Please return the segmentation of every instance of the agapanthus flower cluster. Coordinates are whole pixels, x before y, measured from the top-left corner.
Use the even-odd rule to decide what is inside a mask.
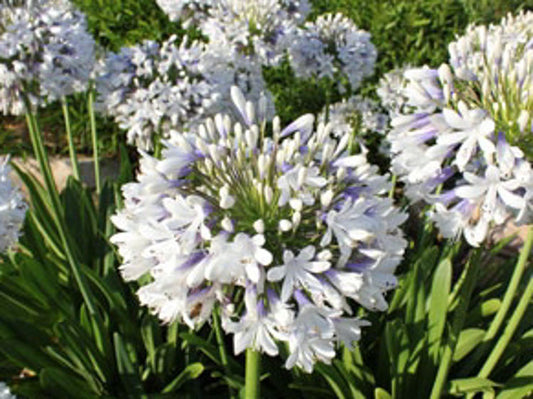
[[[216,4],[218,0],[155,0],[159,6],[167,15],[171,21],[176,21],[181,20],[185,23],[197,22],[201,18],[205,16],[210,8]]]
[[[211,112],[205,115],[212,117],[217,113],[227,110],[233,110],[232,101],[229,95],[231,86],[235,85],[241,89],[250,100],[257,102],[264,98],[266,102],[265,116],[270,122],[275,114],[275,108],[272,94],[268,89],[263,76],[261,61],[256,58],[241,54],[235,49],[220,46],[215,43],[208,43],[207,46],[204,61],[204,69],[208,72],[210,77],[217,85],[218,89],[219,99],[210,110]]]
[[[172,131],[159,160],[143,152],[137,181],[124,186],[125,207],[111,219],[120,231],[110,239],[118,246],[123,262],[120,269],[125,280],[136,280],[148,273],[152,281],[138,289],[140,302],[150,307],[164,322],[183,321],[193,328],[208,320],[216,306],[220,309],[223,330],[233,334],[236,354],[250,347],[274,356],[278,354],[278,342],[287,342],[289,350],[286,367],[300,366],[310,373],[316,361],[330,362],[335,355],[335,342],[341,342],[350,347],[360,337],[360,329],[366,322],[352,315],[351,305],[355,302],[371,310],[384,310],[388,306],[383,294],[396,285],[394,272],[403,255],[406,243],[398,226],[407,218],[386,195],[390,185],[387,177],[378,175],[375,167],[368,164],[364,153],[351,154],[346,151],[349,135],[336,138],[331,125],[319,123],[315,131],[313,115],[304,115],[281,130],[279,118],[275,117],[270,129],[264,118],[264,103],[256,109],[235,86],[231,93],[242,122],[234,122],[230,116],[219,114],[191,132]]]
[[[392,118],[401,114],[408,99],[405,94],[405,87],[407,83],[407,80],[404,76],[405,71],[413,68],[409,65],[404,65],[406,66],[396,68],[384,74],[380,79],[377,87],[376,92],[380,100],[381,105],[388,111],[390,117]]]
[[[465,35],[450,45],[450,67],[444,63],[437,71],[426,67],[407,70],[404,75],[407,80],[403,93],[408,98],[401,114],[392,120],[393,129],[389,136],[394,157],[392,161],[393,170],[406,185],[406,194],[415,200],[422,199],[434,205],[431,215],[444,237],[455,238],[462,234],[471,245],[478,246],[484,241],[493,227],[502,225],[509,220],[519,223],[530,223],[533,212],[533,174],[530,163],[522,150],[513,143],[526,143],[522,149],[531,151],[527,146],[532,134],[531,118],[533,107],[533,99],[530,94],[533,71],[533,13],[523,13],[515,17],[506,17],[499,26],[470,27]]]
[[[20,191],[14,186],[10,175],[11,171],[8,162],[8,158],[0,159],[0,253],[3,253],[17,242],[26,213],[27,207],[23,200]]]
[[[129,143],[134,143],[143,150],[152,149],[153,135],[157,133],[165,135],[172,129],[190,128],[207,116],[214,115],[227,100],[229,90],[232,85],[243,87],[249,95],[256,99],[266,90],[262,77],[260,67],[249,62],[240,63],[232,57],[227,57],[227,50],[222,48],[208,48],[206,44],[197,41],[189,42],[186,37],[179,44],[175,36],[160,44],[149,40],[135,46],[123,48],[117,53],[110,53],[98,68],[96,87],[98,94],[97,109],[113,117],[120,127],[126,130]]]
[[[239,55],[257,59],[263,65],[278,65],[284,55],[291,39],[291,34],[296,28],[297,24],[305,18],[309,10],[307,1],[254,0],[250,1],[230,0],[218,1],[211,9],[208,16],[200,25],[202,32],[209,38],[209,42],[215,46],[234,51]]]
[[[342,101],[328,106],[323,110],[319,116],[319,121],[324,122],[328,121],[332,126],[333,132],[341,137],[344,135],[352,135],[356,132],[366,134],[373,132],[381,134],[384,134],[388,126],[389,118],[381,109],[378,103],[368,98],[365,98],[360,95],[356,95]]]
[[[377,55],[377,51],[372,43],[368,32],[358,29],[352,21],[338,12],[337,14],[326,14],[317,18],[316,22],[308,22],[301,28],[294,32],[289,49],[290,62],[296,76],[306,78],[329,78],[339,82],[339,90],[344,91],[343,79],[347,82],[352,90],[356,90],[364,78],[372,75]]]
[[[16,399],[16,396],[12,394],[9,388],[4,382],[0,382],[0,399]]]
[[[26,109],[20,93],[25,93],[32,105],[40,105],[86,89],[94,66],[94,40],[88,32],[85,16],[74,8],[66,1],[49,1],[43,0],[27,6],[17,7],[5,4],[0,6],[0,113],[18,115],[24,113]]]

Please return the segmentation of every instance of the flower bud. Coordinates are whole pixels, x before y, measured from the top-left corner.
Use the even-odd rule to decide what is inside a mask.
[[[265,230],[265,226],[263,221],[262,219],[258,219],[253,223],[253,227],[255,231],[259,234],[263,234]]]
[[[247,102],[246,103],[246,115],[251,124],[252,123],[253,123],[255,119],[255,112],[253,104],[249,101]]]
[[[291,199],[290,199],[289,203],[292,209],[298,212],[300,212],[301,211],[303,207],[303,203],[301,199],[297,198],[293,198]]]
[[[292,226],[292,224],[289,220],[285,219],[283,219],[279,221],[279,227],[280,231],[285,232],[291,230]]]
[[[298,211],[294,213],[293,214],[291,218],[293,226],[296,227],[300,224],[301,220],[301,212],[298,212]]]
[[[272,201],[273,197],[273,192],[272,188],[268,185],[267,184],[264,188],[264,194],[265,200],[269,205]]]
[[[222,220],[221,223],[221,227],[226,231],[230,233],[232,233],[234,230],[234,225],[230,218],[229,219],[226,215]]]
[[[224,185],[219,191],[220,200],[219,202],[219,206],[223,209],[228,209],[232,207],[235,203],[235,198],[229,194],[229,187],[228,185]]]
[[[320,197],[320,200],[323,207],[329,207],[329,205],[330,205],[334,195],[333,191],[330,189],[328,189],[328,190],[322,193]]]

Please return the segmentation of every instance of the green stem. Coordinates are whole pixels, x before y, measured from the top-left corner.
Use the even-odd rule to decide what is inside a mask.
[[[506,316],[511,306],[521,279],[525,271],[527,265],[527,261],[532,248],[533,240],[533,227],[529,227],[528,234],[517,263],[514,269],[513,274],[503,298],[500,308],[492,321],[480,345],[476,350],[468,367],[463,370],[469,375],[472,369],[487,352],[489,350],[491,342],[496,336],[499,331]]]
[[[330,88],[329,84],[328,84],[325,90],[325,96],[326,100],[325,109],[325,121],[326,123],[329,122],[330,107],[331,97]]]
[[[222,365],[227,369],[228,367],[228,359],[226,350],[220,325],[220,321],[219,319],[218,312],[216,312],[213,316],[213,320],[216,337],[218,347]]]
[[[246,351],[245,379],[245,399],[258,399],[260,396],[260,383],[259,379],[260,375],[260,353],[251,348],[247,348]]]
[[[31,141],[38,162],[42,173],[53,210],[53,217],[58,229],[59,235],[64,248],[66,257],[82,296],[90,314],[95,314],[95,308],[92,301],[89,289],[86,285],[74,256],[65,225],[63,209],[57,188],[52,173],[47,153],[43,143],[40,130],[35,116],[31,111],[31,106],[28,100],[25,98],[26,110],[26,118]]]
[[[213,315],[213,322],[216,338],[220,356],[221,362],[228,376],[230,372],[228,358],[226,349],[220,324],[219,312],[220,308],[216,310]],[[229,391],[229,395],[232,399],[234,397],[234,393],[232,388],[228,386]]]
[[[464,279],[463,284],[463,293],[458,299],[459,302],[456,308],[447,344],[444,349],[435,381],[430,398],[433,399],[439,399],[446,383],[448,375],[452,362],[453,354],[455,350],[459,335],[463,327],[471,297],[474,290],[476,280],[478,272],[479,258],[482,250],[478,249],[472,255],[470,259],[467,263],[463,272]]]
[[[76,180],[80,181],[80,171],[72,134],[67,100],[66,97],[62,97],[61,101],[62,105],[62,109],[65,123],[65,127],[67,135],[69,151],[69,154],[71,162],[73,175]]]
[[[100,169],[99,160],[98,139],[96,130],[96,126],[94,109],[93,105],[94,101],[94,89],[90,88],[88,95],[88,110],[90,118],[91,138],[92,138],[93,154],[94,172],[96,192],[98,195],[101,191]]]
[[[479,377],[486,378],[488,377],[496,365],[516,330],[531,300],[533,292],[533,279],[530,278],[525,291],[521,297],[517,307],[515,308],[511,317],[502,335],[496,344],[478,375]],[[514,281],[516,273],[522,275],[526,266],[533,243],[533,227],[530,227],[526,241],[522,250],[514,273],[503,303],[509,308],[518,286],[519,277]],[[507,294],[509,293],[510,299],[506,305]],[[499,324],[495,329],[494,336],[499,326]],[[512,293],[509,292],[512,287]],[[511,287],[514,282],[515,284]]]
[[[396,188],[397,176],[394,174],[393,173],[391,180],[391,184],[392,182],[391,188],[389,192],[388,197],[392,199],[394,198],[395,188]]]
[[[54,210],[61,209],[59,195],[51,169],[49,159],[43,144],[40,130],[35,117],[31,111],[26,111],[26,117],[30,138],[35,156],[39,164],[44,181],[46,187]]]

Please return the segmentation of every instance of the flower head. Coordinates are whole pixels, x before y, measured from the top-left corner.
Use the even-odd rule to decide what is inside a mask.
[[[257,101],[263,94],[265,98],[265,112],[272,114],[272,106],[261,73],[260,66],[242,58],[235,58],[223,48],[204,44],[199,42],[190,42],[185,37],[181,43],[177,43],[177,37],[173,36],[161,44],[151,41],[146,41],[136,46],[122,48],[118,54],[111,52],[99,66],[97,75],[96,88],[99,94],[97,108],[115,119],[119,126],[127,131],[128,143],[134,143],[142,150],[152,150],[153,135],[157,133],[167,136],[172,129],[186,129],[198,124],[206,117],[215,115],[223,105],[229,103],[229,88],[235,84],[247,89],[247,93]]]
[[[321,16],[314,22],[307,22],[303,27],[294,31],[289,50],[289,56],[292,67],[296,76],[306,78],[327,78],[339,81],[339,89],[344,90],[340,80],[346,80],[353,91],[360,86],[363,79],[372,75],[377,55],[376,49],[370,40],[370,34],[357,28],[351,20],[339,14],[328,14]]]
[[[430,214],[446,238],[457,238],[462,232],[470,245],[477,246],[484,241],[492,227],[501,225],[511,218],[520,223],[530,220],[532,207],[531,188],[533,177],[530,166],[533,101],[530,95],[530,80],[533,64],[531,41],[533,37],[533,12],[505,17],[499,25],[468,27],[466,34],[449,45],[450,66],[443,64],[437,70],[426,67],[409,69],[404,72],[405,82],[400,89],[405,100],[391,123],[393,128],[387,137],[391,145],[393,170],[406,185],[406,193],[414,200],[422,199],[436,205]]]
[[[408,99],[406,97],[404,93],[404,89],[407,82],[406,78],[404,76],[405,71],[411,69],[411,66],[408,65],[396,68],[384,74],[380,80],[376,92],[380,99],[380,102],[383,107],[387,109],[391,118],[398,115],[402,110]]]
[[[329,361],[334,354],[334,342],[357,342],[363,322],[350,316],[352,302],[373,309],[384,310],[387,306],[383,293],[395,286],[394,269],[401,259],[406,244],[398,227],[406,218],[385,196],[389,186],[387,178],[378,176],[375,168],[368,164],[364,154],[350,154],[347,150],[348,136],[336,138],[331,134],[331,125],[320,123],[316,129],[312,115],[304,115],[282,130],[277,116],[272,123],[272,130],[238,88],[234,87],[231,92],[240,123],[221,113],[190,132],[171,131],[160,161],[144,154],[138,181],[124,186],[125,208],[112,218],[121,231],[112,237],[124,259],[121,269],[124,278],[131,280],[148,273],[153,281],[139,289],[139,297],[164,321],[180,320],[194,327],[206,320],[216,303],[222,308],[223,328],[234,335],[236,353],[250,346],[272,355],[278,354],[277,341],[288,341],[291,353],[286,366],[299,365],[309,372],[316,360]],[[244,310],[238,303],[243,296],[245,300]]]
[[[332,125],[333,132],[340,137],[346,135],[351,135],[355,132],[366,134],[373,132],[384,134],[390,118],[380,110],[379,106],[375,101],[363,97],[358,94],[340,102],[332,104],[328,110],[324,109],[319,117],[319,121],[326,121],[326,114],[328,122]]]
[[[0,89],[0,113],[18,115],[25,112],[26,108],[21,96],[22,91],[33,105],[40,105],[86,89],[95,63],[94,49],[95,45],[94,40],[88,32],[85,16],[65,1],[52,1],[44,0],[26,7],[0,6]]]
[[[239,55],[254,58],[262,65],[278,65],[282,58],[289,43],[291,33],[296,29],[297,23],[304,19],[309,10],[308,1],[252,0],[248,1],[232,0],[224,0],[211,7],[207,17],[199,26],[209,39],[210,43],[223,48],[227,51],[234,51]]]
[[[155,0],[159,6],[168,16],[171,21],[181,20],[187,23],[194,22],[205,16],[210,7],[212,7],[216,4],[216,0]]]

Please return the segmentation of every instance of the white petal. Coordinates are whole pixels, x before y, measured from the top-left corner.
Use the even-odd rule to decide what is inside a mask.
[[[284,304],[289,299],[293,292],[294,287],[294,283],[293,279],[289,276],[287,276],[283,282],[280,298],[280,299]]]
[[[314,257],[315,253],[315,247],[311,245],[307,246],[301,250],[297,258],[300,260],[304,260],[308,261],[312,259]]]
[[[309,262],[305,264],[305,269],[313,273],[321,273],[329,269],[331,265],[330,262],[326,261],[315,261],[313,262]]]
[[[509,206],[516,209],[520,209],[525,206],[525,200],[521,197],[517,195],[512,193],[500,186],[497,190],[499,195],[504,203]]]
[[[273,257],[271,253],[267,250],[263,248],[257,248],[254,254],[255,259],[261,264],[266,266],[267,265],[271,264],[273,260]]]
[[[320,340],[319,342],[314,344],[313,348],[316,353],[323,358],[322,360],[330,359],[334,357],[335,357],[335,351],[332,344],[328,341]]]
[[[243,352],[246,348],[250,347],[252,342],[253,336],[251,332],[249,331],[245,331],[247,332],[238,333],[234,335],[234,351],[235,355],[239,355],[238,354]]]
[[[328,228],[326,232],[322,238],[320,244],[323,247],[330,244],[330,243],[332,239],[332,233],[331,228]]]
[[[478,143],[485,156],[488,157],[496,151],[496,148],[493,142],[488,139],[484,137],[480,137],[478,140]]]
[[[456,155],[456,159],[455,163],[456,163],[460,171],[463,171],[473,154],[475,147],[476,141],[471,138],[469,138],[462,144],[458,151]]]
[[[267,274],[267,277],[268,281],[274,281],[272,282],[280,281],[285,276],[286,272],[286,267],[287,266],[283,265],[282,266],[278,266],[270,268]]]
[[[256,246],[260,246],[264,245],[265,241],[265,239],[264,235],[260,234],[258,234],[252,237],[252,241]]]
[[[231,96],[232,100],[240,114],[247,123],[249,124],[249,123],[246,112],[246,100],[241,90],[236,86],[232,86],[231,89]]]
[[[478,129],[480,133],[481,133],[485,136],[486,136],[493,132],[495,128],[495,124],[493,120],[489,118],[483,120]]]
[[[464,129],[468,129],[470,127],[470,123],[469,123],[462,118],[458,113],[451,109],[447,108],[443,109],[442,113],[447,124],[451,127],[460,130]]]
[[[466,132],[461,131],[445,134],[438,136],[437,141],[438,144],[448,146],[456,144],[464,140],[467,136]]]
[[[485,193],[486,189],[484,186],[480,186],[464,185],[466,186],[461,186],[455,189],[455,193],[458,197],[471,199],[472,198],[477,198],[481,196]]]
[[[276,356],[278,353],[278,348],[271,336],[270,336],[264,328],[259,328],[256,338],[257,342],[260,346],[268,355],[272,356]]]
[[[307,137],[311,132],[313,128],[314,118],[313,114],[306,114],[301,116],[283,129],[281,133],[281,137],[284,137],[296,131],[300,131],[302,136],[302,142],[305,142]]]
[[[247,263],[245,266],[246,273],[248,277],[251,281],[255,283],[259,282],[260,276],[260,271],[259,266],[254,262],[250,262],[252,263]]]

